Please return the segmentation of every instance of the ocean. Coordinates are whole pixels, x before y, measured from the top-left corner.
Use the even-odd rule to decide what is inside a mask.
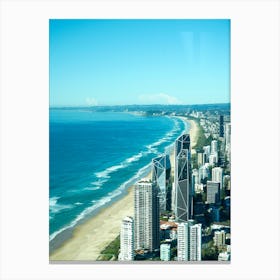
[[[128,113],[104,112],[94,112],[89,110],[67,109],[50,109],[50,128],[49,143],[50,147],[49,182],[49,240],[51,249],[57,247],[66,237],[66,233],[70,231],[77,225],[98,212],[101,208],[105,207],[123,195],[128,187],[144,176],[148,174],[152,158],[169,151],[176,138],[189,129],[183,121],[176,117],[156,116],[145,116]]]

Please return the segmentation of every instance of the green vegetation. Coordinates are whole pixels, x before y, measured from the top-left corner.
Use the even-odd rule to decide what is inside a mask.
[[[174,260],[175,257],[177,257],[177,247],[173,247],[172,249],[171,247],[171,260]]]
[[[202,260],[218,260],[219,251],[217,247],[213,245],[215,244],[214,243],[212,239],[207,245],[207,248],[202,249]]]
[[[118,234],[118,237],[109,244],[105,249],[101,251],[101,255],[98,258],[99,261],[118,260],[118,256],[120,247],[120,237]]]
[[[169,218],[167,216],[163,215],[161,215],[160,218],[161,221],[168,221]]]
[[[212,136],[209,136],[207,139],[205,136],[204,131],[200,123],[199,119],[194,119],[198,127],[198,136],[196,144],[197,145],[193,148],[197,150],[202,150],[204,145],[205,146],[210,145],[212,140],[213,140]]]
[[[214,224],[226,226],[230,226],[230,219],[222,221],[218,222],[214,222],[216,223]]]
[[[226,164],[226,168],[224,170],[224,175],[230,175],[230,166],[228,162]]]

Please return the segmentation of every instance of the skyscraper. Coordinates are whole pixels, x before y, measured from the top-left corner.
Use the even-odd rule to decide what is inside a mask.
[[[122,220],[120,238],[120,249],[119,260],[122,261],[132,261],[134,258],[134,221],[132,217],[127,216]]]
[[[220,247],[225,245],[226,235],[225,231],[223,230],[219,231],[216,231],[215,230],[213,239],[214,241],[214,246]]]
[[[171,245],[169,244],[161,244],[160,247],[160,259],[163,261],[170,261],[171,254],[170,250],[171,252]]]
[[[198,183],[201,183],[201,180],[204,180],[205,178],[209,178],[209,170],[207,166],[208,165],[204,165],[200,167],[198,171]]]
[[[230,137],[231,133],[231,123],[226,123],[225,126],[225,144],[227,148],[229,146],[231,141]]]
[[[186,222],[191,218],[192,214],[192,193],[191,189],[190,158],[190,151],[191,147],[190,142],[190,138],[189,134],[183,134],[176,140],[175,145],[175,169],[174,176],[175,198],[175,215],[176,221],[181,222]]]
[[[219,122],[219,137],[224,137],[224,116],[222,115],[220,115]]]
[[[193,169],[192,172],[192,181],[191,179],[192,191],[194,194],[195,190],[196,192],[197,186],[200,182],[199,181],[199,173],[197,169]]]
[[[135,249],[147,249],[150,251],[157,249],[159,249],[160,237],[159,209],[159,200],[157,194],[157,188],[155,184],[149,181],[142,180],[136,183],[134,190],[134,214],[135,224],[134,228],[135,236]]]
[[[206,157],[204,153],[202,152],[198,152],[197,155],[197,161],[198,167],[202,166],[205,162],[205,157]]]
[[[220,201],[220,183],[211,181],[207,181],[207,203],[212,204],[219,203]]]
[[[211,143],[211,154],[213,154],[217,152],[218,152],[218,144],[217,140],[212,140]]]
[[[221,183],[220,184],[221,190],[223,187],[223,169],[220,167],[214,167],[212,170],[212,181],[217,182]]]
[[[225,128],[225,149],[228,162],[229,160],[230,162],[231,156],[231,125],[230,123],[226,123]]]
[[[170,173],[171,167],[170,163],[169,156],[165,154],[152,160],[152,180],[156,185],[158,189],[159,202],[160,208],[160,212],[163,212],[167,210],[170,210],[171,206],[171,189],[169,185]]]
[[[190,225],[189,231],[190,229],[190,237],[189,241],[190,246],[189,259],[191,261],[201,261],[201,224],[196,224],[191,226]]]
[[[200,261],[201,259],[201,224],[194,224],[194,220],[190,220],[187,222],[183,223],[179,223],[177,233],[178,231],[177,244],[177,260],[180,261]]]
[[[204,163],[210,162],[209,161],[209,157],[211,152],[211,148],[208,144],[208,146],[204,146],[203,148],[204,152],[203,154],[204,156]]]

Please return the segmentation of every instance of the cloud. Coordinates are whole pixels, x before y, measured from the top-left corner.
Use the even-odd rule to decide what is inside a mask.
[[[87,97],[86,100],[86,104],[90,106],[97,106],[98,104],[98,102],[95,98],[91,97]]]
[[[169,95],[165,93],[160,93],[156,94],[145,94],[138,96],[138,98],[142,103],[149,104],[165,104],[169,105],[182,104],[182,102],[177,98],[173,96]]]

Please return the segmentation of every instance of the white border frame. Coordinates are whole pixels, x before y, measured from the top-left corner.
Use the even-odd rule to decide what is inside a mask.
[[[279,279],[279,181],[279,21],[279,4],[278,0],[242,1],[211,1],[156,0],[152,1],[76,1],[3,0],[0,2],[1,40],[1,165],[0,220],[1,224],[0,241],[0,279],[132,279],[222,279]],[[232,75],[231,80],[232,122],[232,234],[233,240],[231,265],[225,265],[135,265],[49,265],[48,254],[48,146],[48,18],[231,18],[231,63]]]

